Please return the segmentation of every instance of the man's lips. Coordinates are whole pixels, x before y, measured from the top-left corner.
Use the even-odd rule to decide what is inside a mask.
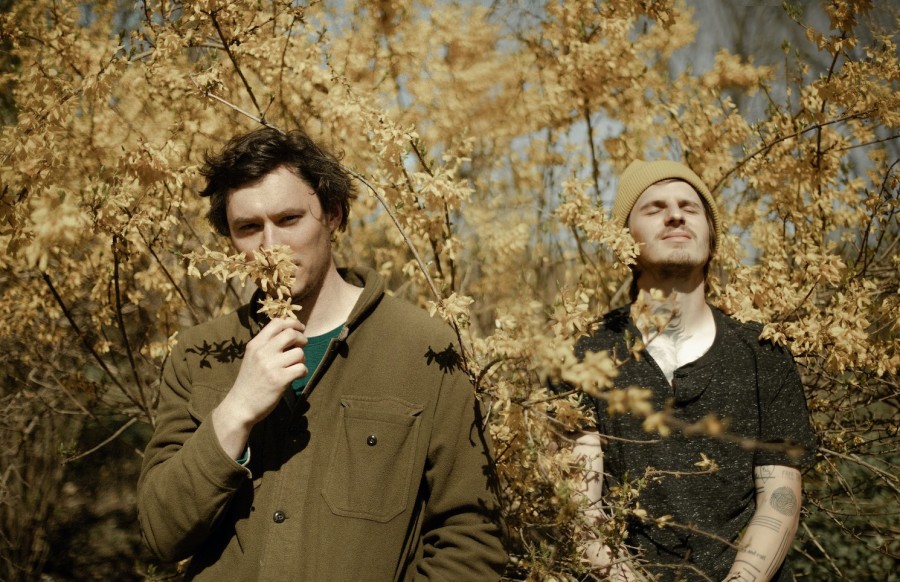
[[[662,236],[662,240],[690,240],[694,237],[690,233],[681,231],[667,233]]]

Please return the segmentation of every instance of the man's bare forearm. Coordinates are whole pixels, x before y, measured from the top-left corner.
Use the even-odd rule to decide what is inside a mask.
[[[586,516],[592,524],[597,524],[607,519],[601,508],[603,469],[603,461],[602,440],[598,432],[587,432],[576,436],[573,451],[582,467],[576,489],[576,493],[587,500]],[[615,555],[611,548],[600,538],[586,541],[582,546],[582,554],[593,569],[601,571],[613,582],[631,582],[640,580],[629,566],[630,558]]]
[[[767,465],[754,468],[757,508],[740,542],[740,549],[725,581],[732,582],[767,582],[774,576],[789,551],[798,527],[801,501],[801,477],[798,469],[777,465]]]

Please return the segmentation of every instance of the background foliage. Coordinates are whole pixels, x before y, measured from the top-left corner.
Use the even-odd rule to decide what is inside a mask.
[[[593,579],[576,552],[576,542],[600,533],[615,542],[623,516],[634,509],[640,485],[610,501],[610,522],[588,525],[571,493],[572,461],[564,434],[586,421],[579,389],[640,410],[640,392],[609,389],[616,365],[603,357],[576,364],[570,346],[598,315],[625,302],[631,238],[605,220],[617,173],[634,157],[684,159],[721,197],[729,230],[716,263],[712,301],[737,317],[765,322],[767,335],[789,346],[800,364],[820,445],[817,465],[805,475],[805,514],[794,553],[796,575],[809,580],[894,580],[898,550],[898,332],[900,278],[898,181],[900,116],[897,9],[865,0],[837,0],[754,10],[721,5],[712,22],[708,4],[637,0],[496,3],[390,0],[298,3],[286,0],[89,0],[0,3],[2,122],[0,145],[0,368],[0,580],[163,578],[174,566],[154,563],[141,549],[132,507],[137,466],[152,425],[161,369],[180,328],[235,308],[247,291],[236,284],[189,277],[183,254],[202,248],[227,251],[205,223],[197,168],[204,152],[259,124],[303,128],[335,149],[360,177],[360,196],[338,250],[343,262],[373,266],[388,277],[394,292],[448,317],[459,329],[469,371],[490,415],[512,552],[509,579]],[[547,381],[564,378],[577,389],[560,394],[547,391]],[[653,427],[665,430],[668,418],[658,416]]]

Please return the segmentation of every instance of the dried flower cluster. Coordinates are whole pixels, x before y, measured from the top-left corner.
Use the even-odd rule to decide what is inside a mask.
[[[510,580],[600,579],[584,563],[577,544],[601,536],[617,548],[626,543],[623,517],[641,514],[640,494],[655,469],[609,494],[602,525],[589,521],[574,489],[570,434],[593,420],[584,393],[646,417],[647,437],[661,440],[673,429],[727,436],[727,426],[714,417],[689,428],[650,408],[643,388],[612,389],[619,362],[601,353],[578,362],[572,347],[602,313],[627,301],[629,265],[637,252],[632,238],[606,218],[616,176],[632,159],[670,157],[688,162],[721,201],[728,233],[720,243],[711,281],[711,302],[738,317],[765,323],[765,336],[790,347],[800,365],[820,445],[817,465],[804,476],[806,504],[793,567],[810,579],[887,579],[900,552],[897,408],[900,389],[900,86],[896,14],[867,0],[832,0],[780,13],[799,33],[765,66],[722,49],[706,70],[686,66],[682,56],[698,34],[693,14],[680,0],[550,0],[534,4],[389,0],[299,3],[292,0],[33,2],[15,2],[0,15],[0,82],[6,107],[0,141],[0,337],[5,383],[0,398],[0,579],[35,579],[44,568],[60,490],[86,458],[142,426],[152,426],[161,369],[180,329],[234,308],[247,298],[234,280],[256,280],[267,292],[270,314],[290,316],[290,264],[277,248],[249,258],[227,255],[206,224],[198,168],[206,151],[218,149],[230,136],[260,126],[301,127],[337,151],[362,184],[345,236],[336,243],[340,262],[372,266],[386,276],[392,291],[449,320],[458,333],[467,371],[488,412],[511,547]],[[714,458],[696,468],[715,471]],[[202,265],[215,277],[196,278]]]
[[[292,288],[295,278],[296,267],[292,259],[290,246],[282,245],[255,249],[253,259],[248,259],[242,252],[231,255],[210,249],[205,246],[186,254],[188,274],[199,278],[204,276],[197,267],[197,263],[206,263],[210,265],[205,274],[219,279],[225,284],[233,276],[243,285],[249,277],[265,295],[260,302],[259,312],[271,318],[288,318],[297,319],[296,312],[302,308],[292,303]]]

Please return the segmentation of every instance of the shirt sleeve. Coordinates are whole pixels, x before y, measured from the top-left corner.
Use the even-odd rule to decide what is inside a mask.
[[[807,403],[801,379],[792,356],[785,348],[761,341],[757,361],[760,425],[760,440],[767,446],[756,451],[754,465],[784,465],[800,468],[811,465],[814,460],[817,444],[811,425]]]

